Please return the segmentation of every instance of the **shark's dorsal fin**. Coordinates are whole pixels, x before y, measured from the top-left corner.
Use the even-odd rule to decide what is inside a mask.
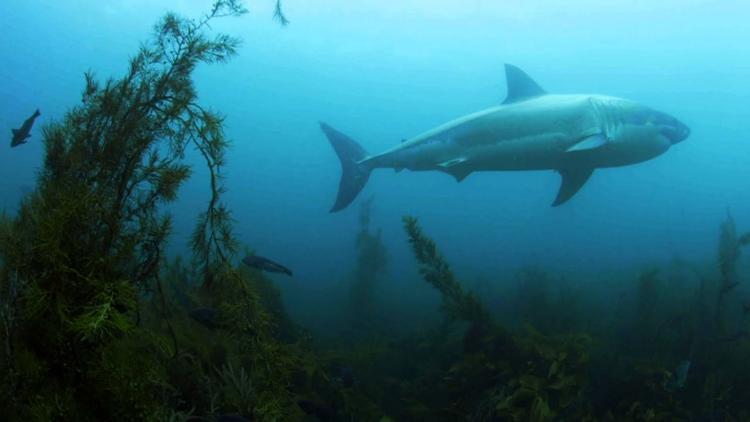
[[[511,64],[505,64],[506,77],[507,83],[507,94],[506,98],[503,102],[503,104],[508,104],[547,94],[545,90],[540,87],[536,82],[521,69]]]
[[[590,177],[595,169],[587,166],[582,168],[571,168],[558,170],[562,178],[560,187],[556,198],[552,204],[553,207],[558,206],[564,203],[577,193]]]

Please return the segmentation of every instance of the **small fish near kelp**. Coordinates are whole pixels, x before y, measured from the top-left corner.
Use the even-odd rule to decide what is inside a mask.
[[[268,272],[281,273],[285,274],[289,276],[293,276],[292,271],[286,267],[267,258],[257,255],[247,255],[242,261],[245,265],[259,270]]]
[[[19,145],[27,143],[26,139],[28,139],[31,135],[30,133],[36,118],[40,116],[40,112],[38,108],[29,118],[24,121],[20,128],[16,129],[11,129],[13,137],[12,136],[11,147],[13,148]]]
[[[667,385],[667,389],[670,391],[676,391],[682,389],[685,385],[687,381],[688,376],[691,365],[691,361],[687,359],[680,362],[673,373],[672,373]]]

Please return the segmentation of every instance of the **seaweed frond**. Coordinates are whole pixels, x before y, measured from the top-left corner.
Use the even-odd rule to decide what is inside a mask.
[[[290,22],[286,17],[282,9],[282,4],[281,0],[277,0],[274,9],[273,19],[277,21],[281,26],[287,26]]]
[[[164,251],[172,225],[164,206],[176,199],[179,188],[191,175],[192,161],[185,157],[187,150],[194,148],[202,155],[208,167],[211,197],[197,224],[203,234],[193,244],[196,264],[203,270],[203,284],[209,284],[216,268],[230,266],[235,247],[229,212],[222,202],[222,174],[228,142],[223,133],[223,116],[200,105],[192,76],[198,64],[225,62],[235,55],[240,41],[225,34],[211,34],[210,22],[219,17],[240,15],[246,11],[238,0],[216,0],[207,14],[195,20],[168,13],[157,24],[150,39],[143,43],[121,77],[100,81],[90,71],[85,74],[81,103],[67,111],[63,118],[44,128],[44,159],[35,190],[24,198],[15,217],[0,217],[0,303],[6,356],[16,346],[46,369],[33,375],[7,372],[0,386],[14,392],[14,409],[25,409],[37,395],[35,382],[45,376],[50,389],[49,399],[60,389],[71,391],[71,399],[62,401],[58,415],[76,411],[74,407],[110,399],[112,374],[125,373],[125,360],[114,363],[104,361],[103,350],[112,350],[131,341],[138,322],[138,301],[150,296],[156,286],[163,297],[159,276],[162,270]],[[133,380],[118,398],[124,407],[148,395]],[[163,401],[143,412],[157,412]],[[96,378],[94,368],[109,375]],[[154,382],[163,382],[163,377],[153,376]],[[131,378],[152,382],[130,373]]]
[[[355,246],[357,253],[356,267],[353,275],[354,280],[351,286],[350,295],[353,323],[360,326],[373,324],[375,310],[374,297],[378,281],[386,268],[388,261],[386,248],[381,237],[381,231],[373,233],[370,228],[373,198],[363,201],[360,209],[359,222],[360,228],[356,237]]]
[[[256,397],[256,393],[255,388],[249,375],[242,366],[237,369],[229,362],[223,366],[219,372],[220,378],[222,382],[222,390],[225,402],[229,403],[236,410],[245,414],[251,414]]]
[[[720,224],[720,233],[718,247],[718,261],[721,278],[721,289],[728,290],[733,286],[735,277],[736,265],[740,255],[740,250],[743,242],[750,241],[750,239],[743,239],[749,235],[743,237],[742,242],[738,236],[735,222],[731,214],[727,213],[727,218]]]
[[[434,241],[425,235],[420,227],[416,218],[405,215],[402,220],[415,256],[420,264],[420,272],[424,279],[441,293],[443,300],[442,307],[448,318],[481,324],[485,324],[491,321],[489,314],[482,304],[472,293],[464,291],[461,285],[455,278],[449,265],[441,255]]]

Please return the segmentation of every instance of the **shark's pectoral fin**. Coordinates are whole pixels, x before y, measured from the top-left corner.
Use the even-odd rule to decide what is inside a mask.
[[[583,168],[571,168],[559,170],[562,180],[557,196],[552,204],[553,207],[558,206],[564,203],[577,193],[590,177],[595,168],[585,167]]]
[[[18,129],[11,129],[13,137],[14,136],[16,136],[18,132]]]
[[[471,174],[472,170],[463,165],[467,160],[465,157],[458,157],[438,164],[438,167],[443,171],[451,175],[455,178],[457,182],[461,182],[464,179],[470,174]]]
[[[607,145],[608,141],[606,137],[602,134],[597,134],[584,138],[566,150],[566,152],[571,152],[591,150],[599,148]]]

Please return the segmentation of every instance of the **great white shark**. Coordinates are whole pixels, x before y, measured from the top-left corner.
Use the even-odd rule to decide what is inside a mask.
[[[649,160],[660,155],[689,136],[690,129],[674,117],[627,99],[591,94],[559,95],[549,94],[518,67],[506,63],[507,97],[500,105],[461,117],[416,136],[382,153],[370,155],[353,139],[322,122],[321,127],[341,161],[342,171],[337,198],[330,212],[342,210],[352,202],[365,185],[372,170],[378,168],[408,169],[415,171],[437,170],[450,174],[459,182],[475,171],[554,170],[561,174],[561,185],[552,206],[557,206],[566,202],[583,186],[597,168],[625,166]]]

